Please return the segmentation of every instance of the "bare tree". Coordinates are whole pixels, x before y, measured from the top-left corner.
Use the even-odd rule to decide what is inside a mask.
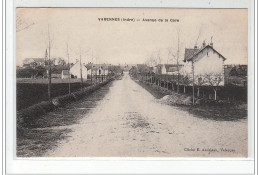
[[[194,61],[192,58],[191,62],[192,60],[192,85],[193,99],[192,97],[193,101],[193,106],[195,103],[195,78],[194,65]],[[202,28],[203,26],[202,25],[204,24],[201,24],[197,38],[195,43],[195,47],[197,47],[197,44],[199,39],[202,32]],[[196,52],[193,52],[193,56],[195,53]]]
[[[81,90],[83,90],[83,82],[82,71],[82,67],[81,54],[81,46],[80,48],[80,71],[81,85]]]
[[[169,53],[172,57],[173,58],[176,60],[177,68],[177,93],[179,93],[180,77],[179,61],[180,44],[180,33],[178,28],[177,31],[177,38],[178,36],[177,43],[177,47],[176,56],[172,50],[168,49],[168,55]]]
[[[49,28],[49,24],[48,27],[48,41],[49,55],[49,73],[48,80],[49,78],[48,87],[48,97],[50,102],[51,100],[51,73],[52,75],[51,70],[52,72],[51,67],[51,54],[50,56],[51,50],[51,42]]]
[[[202,86],[203,84],[204,86],[205,81],[205,77],[201,75],[200,75],[198,76],[197,77],[197,81],[198,79],[197,84],[197,97],[201,96],[200,95],[200,89]]]
[[[184,91],[182,92],[186,93],[186,87],[189,86],[192,81],[188,74],[184,74],[186,75],[181,76],[181,82],[183,85],[184,90],[183,88]]]
[[[205,78],[207,82],[211,87],[212,85],[212,87],[214,91],[214,99],[217,100],[217,91],[219,86],[223,79],[223,75],[220,73],[207,73],[206,75],[205,73]]]
[[[70,81],[71,75],[70,70],[71,66],[70,65],[70,60],[69,53],[68,42],[67,45],[67,51],[68,61],[69,71],[68,69],[69,75],[69,94],[71,94],[71,86]]]

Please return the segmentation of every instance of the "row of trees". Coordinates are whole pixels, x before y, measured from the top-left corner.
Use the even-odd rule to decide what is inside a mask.
[[[137,71],[136,67],[130,70],[131,77],[132,76],[137,78],[140,80],[142,80],[152,84],[156,84],[158,86],[162,87],[162,83],[167,84],[167,85],[163,87],[169,89],[168,86],[169,83],[173,85],[173,84],[177,86],[176,92],[180,94],[180,86],[184,87],[183,88],[183,93],[186,93],[186,88],[191,86],[197,89],[196,96],[200,98],[200,92],[201,88],[205,87],[209,87],[213,90],[214,94],[214,99],[217,100],[217,93],[220,86],[223,81],[223,75],[219,73],[207,73],[203,75],[195,76],[196,82],[195,79],[193,84],[193,79],[190,75],[186,74],[172,75],[163,75],[157,74],[150,72],[143,73],[137,72]],[[194,91],[194,95],[195,97],[195,93]]]
[[[186,87],[188,86],[192,86],[193,92],[193,103],[195,103],[195,85],[197,89],[197,96],[199,96],[201,87],[206,86],[211,86],[214,92],[214,98],[216,101],[217,97],[217,92],[219,87],[221,83],[224,79],[224,75],[220,73],[207,73],[203,75],[195,76],[194,71],[194,64],[192,59],[192,68],[191,75],[184,71],[180,71],[180,55],[179,57],[180,49],[180,45],[182,45],[182,43],[180,43],[180,32],[177,28],[177,48],[174,52],[174,47],[170,47],[167,49],[168,53],[167,65],[168,64],[170,60],[175,62],[177,67],[176,75],[173,76],[172,79],[177,86],[177,93],[181,92],[180,91],[180,85],[182,85],[184,89],[183,90],[184,94],[186,91]],[[153,53],[147,58],[146,63],[149,66],[155,66],[161,64],[162,60],[161,55],[159,50]],[[202,27],[201,25],[198,35],[196,39],[195,45],[197,48],[197,44],[202,32]],[[212,42],[213,35],[211,38],[211,44]]]

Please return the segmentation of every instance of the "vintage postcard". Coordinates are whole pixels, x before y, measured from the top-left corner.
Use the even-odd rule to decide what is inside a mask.
[[[18,7],[16,11],[16,42],[15,46],[16,66],[16,153],[17,158],[30,157],[169,157],[175,158],[182,157],[225,158],[248,158],[248,118],[253,117],[248,114],[248,9],[214,9],[164,8],[26,8]]]

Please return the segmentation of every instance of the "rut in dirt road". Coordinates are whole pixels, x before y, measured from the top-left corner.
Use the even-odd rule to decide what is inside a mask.
[[[82,118],[80,122],[71,127],[73,131],[69,135],[70,137],[59,143],[57,148],[48,152],[45,156],[54,157],[104,157],[108,156],[119,157],[123,156],[140,157],[152,157],[161,156],[174,157],[197,156],[195,157],[206,156],[216,157],[223,156],[247,156],[247,121],[243,120],[234,122],[205,120],[194,117],[187,112],[181,110],[175,107],[162,104],[157,100],[148,92],[132,80],[128,75],[124,75],[123,79],[114,81],[108,93],[102,100],[98,102],[98,105]],[[192,151],[194,148],[199,151]]]

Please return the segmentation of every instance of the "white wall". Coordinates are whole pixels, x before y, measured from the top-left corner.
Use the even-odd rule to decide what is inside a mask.
[[[72,75],[77,76],[77,78],[81,78],[80,68],[80,64],[78,61],[76,64],[71,67],[70,71]],[[83,64],[82,67],[82,78],[87,79],[87,75],[88,73],[87,69]]]
[[[195,60],[194,65],[194,69],[195,83],[197,83],[198,79],[198,77],[204,76],[207,74],[222,74],[222,80],[220,84],[218,85],[224,85],[224,63],[222,57],[218,57],[220,56],[210,48],[206,48],[203,52],[200,52]],[[192,62],[190,61],[185,63],[183,68],[181,69],[180,74],[184,75],[187,74],[188,74],[191,79],[192,77]]]
[[[199,53],[197,61],[194,62],[194,74],[197,75],[203,75],[209,73],[223,73],[223,60],[220,56],[219,58],[219,54],[215,53],[214,52],[212,49],[206,48],[203,52]]]
[[[163,65],[162,68],[162,72],[160,73],[164,74],[167,74],[165,65]]]

